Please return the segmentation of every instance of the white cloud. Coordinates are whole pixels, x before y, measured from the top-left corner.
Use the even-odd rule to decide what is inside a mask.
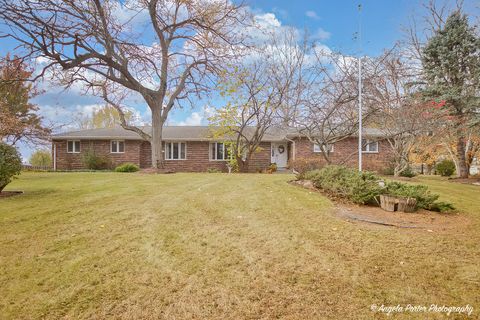
[[[322,28],[318,28],[316,32],[312,35],[313,38],[319,40],[326,40],[330,38],[331,34],[330,32],[326,31]]]
[[[315,11],[309,10],[310,11],[306,11],[305,14],[307,17],[317,20],[321,19],[320,18]]]
[[[185,119],[184,121],[181,121],[177,124],[180,126],[197,126],[201,125],[202,121],[204,117],[198,112],[192,112],[190,116]]]

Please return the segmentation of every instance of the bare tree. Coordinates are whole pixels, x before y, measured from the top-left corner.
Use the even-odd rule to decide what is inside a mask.
[[[98,95],[117,108],[122,117],[122,102],[115,93],[134,93],[141,96],[152,112],[152,132],[146,132],[121,120],[124,129],[133,130],[152,143],[152,167],[159,168],[163,166],[162,147],[162,129],[170,111],[177,105],[187,105],[192,103],[194,97],[207,92],[219,65],[236,57],[245,36],[240,26],[247,21],[248,16],[242,5],[237,5],[227,0],[140,0],[136,1],[96,0],[75,1],[37,0],[0,0],[0,17],[7,26],[1,36],[15,39],[25,53],[24,59],[44,57],[48,62],[38,76],[43,76],[50,70],[62,70],[63,85],[68,86],[78,82],[85,84],[87,91]],[[138,28],[135,22],[140,15],[145,18],[144,25]],[[122,13],[128,13],[129,18],[121,18]]]
[[[427,119],[423,116],[424,110],[424,104],[420,96],[416,93],[418,78],[414,67],[403,59],[397,48],[387,51],[380,57],[376,75],[372,80],[370,87],[374,102],[378,109],[372,124],[381,129],[391,147],[393,153],[394,175],[397,176],[409,167],[409,156],[415,145],[416,139],[420,134],[426,134],[428,130]]]
[[[271,34],[268,41],[251,52],[241,63],[231,67],[223,76],[219,88],[222,95],[227,101],[227,105],[210,118],[212,124],[214,136],[227,138],[231,144],[230,151],[235,160],[241,172],[247,172],[252,155],[259,150],[261,142],[265,134],[270,128],[284,124],[279,115],[287,115],[292,108],[297,90],[299,73],[306,56],[306,41],[300,41],[294,29],[288,29],[282,34]]]
[[[302,83],[299,87],[302,98],[294,113],[293,123],[296,130],[310,141],[319,146],[322,155],[327,163],[331,163],[332,145],[354,135],[358,132],[358,66],[355,58],[323,50],[316,50],[311,58],[311,67],[306,69],[308,76],[304,76]],[[375,106],[371,103],[372,99],[368,89],[372,78],[376,74],[377,63],[375,59],[368,59],[364,66],[364,95],[365,107],[362,120],[366,121],[375,111]],[[343,159],[344,163],[357,152],[352,152],[351,156]]]

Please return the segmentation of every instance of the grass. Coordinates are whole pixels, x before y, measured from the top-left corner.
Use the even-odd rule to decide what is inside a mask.
[[[469,304],[475,308],[474,317],[479,315],[480,301],[480,188],[427,178],[414,180],[427,184],[445,200],[453,202],[472,222],[468,229],[446,234],[353,224],[331,215],[332,203],[322,195],[287,184],[290,175],[252,175],[195,174],[153,175],[110,173],[25,173],[6,190],[25,190],[23,195],[0,199],[0,319],[85,319],[89,318],[144,319],[327,319],[370,319],[384,316],[370,311],[370,305],[438,304],[459,306]],[[405,314],[396,314],[396,319],[439,318],[438,314]]]

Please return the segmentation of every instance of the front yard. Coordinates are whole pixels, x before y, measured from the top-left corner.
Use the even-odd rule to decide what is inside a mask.
[[[370,225],[345,221],[332,214],[333,204],[320,194],[287,184],[291,175],[263,175],[189,174],[155,175],[108,173],[24,173],[6,189],[25,190],[24,195],[0,199],[0,319],[112,318],[121,319],[269,319],[273,318],[294,319],[330,318],[335,319],[370,319],[385,316],[371,312],[371,305],[427,305],[474,306],[474,318],[480,315],[480,187],[453,183],[430,178],[420,179],[441,195],[441,200],[451,201],[472,222],[459,232],[441,233]],[[396,318],[438,318],[439,314],[405,314],[397,314]]]

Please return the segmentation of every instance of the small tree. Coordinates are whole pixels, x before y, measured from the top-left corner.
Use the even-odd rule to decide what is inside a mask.
[[[52,158],[50,152],[46,150],[36,150],[31,156],[29,160],[29,163],[33,166],[43,167],[47,167],[51,166],[52,162]]]
[[[18,152],[15,147],[7,145],[7,144],[0,142],[0,192],[9,184],[16,175],[20,174],[22,166],[21,158]]]
[[[33,71],[29,69],[22,59],[15,57],[12,59],[8,54],[4,59],[0,61],[0,140],[9,144],[13,145],[20,140],[27,142],[35,142],[44,141],[49,137],[50,129],[42,126],[42,117],[36,114],[38,107],[29,101],[36,96],[37,92],[31,82],[26,81],[32,75]]]

